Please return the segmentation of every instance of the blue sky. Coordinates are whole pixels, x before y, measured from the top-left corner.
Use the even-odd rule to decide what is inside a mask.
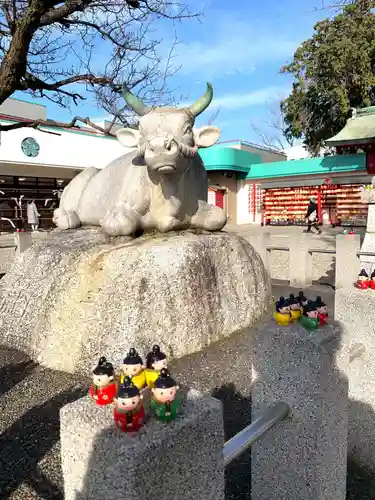
[[[294,51],[301,42],[311,36],[315,22],[329,14],[315,9],[321,6],[321,0],[285,0],[281,1],[273,0],[252,1],[248,0],[187,0],[191,10],[199,11],[204,10],[204,15],[200,21],[190,20],[177,24],[176,29],[180,43],[176,46],[173,61],[176,66],[181,66],[180,72],[169,81],[170,86],[176,89],[176,96],[185,95],[191,102],[205,91],[205,81],[213,83],[215,95],[213,105],[199,118],[198,125],[207,123],[219,107],[219,111],[214,123],[222,129],[221,140],[241,139],[259,143],[260,139],[252,128],[253,124],[270,134],[267,123],[272,119],[272,111],[276,112],[278,102],[289,93],[291,79],[287,76],[278,74],[280,67],[292,59]],[[66,110],[52,104],[38,100],[47,105],[49,118],[60,120],[67,120],[75,115],[103,118],[103,111],[99,109],[89,100],[78,107]],[[159,49],[165,50],[170,43],[172,30],[170,24],[163,22],[156,27],[164,41]],[[16,97],[23,98],[19,93]]]

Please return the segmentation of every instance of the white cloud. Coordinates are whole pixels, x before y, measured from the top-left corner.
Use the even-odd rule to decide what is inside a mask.
[[[204,71],[206,78],[226,77],[235,74],[250,74],[258,64],[266,64],[273,61],[283,63],[291,59],[298,45],[298,41],[281,33],[269,32],[262,26],[253,25],[249,22],[236,19],[229,15],[223,17],[222,12],[210,16],[209,20],[205,19],[201,26],[195,26],[195,32],[190,35],[193,39],[192,43],[183,43],[178,45],[176,49],[176,57],[174,62],[182,66],[179,74],[196,74]]]
[[[263,105],[277,101],[278,102],[284,98],[289,94],[290,90],[289,86],[274,85],[259,89],[246,93],[231,93],[220,96],[214,97],[210,109],[219,108],[222,110],[235,110],[255,106]],[[188,106],[192,103],[189,101],[178,104],[181,107]]]
[[[233,93],[224,95],[220,97],[214,98],[212,105],[221,109],[232,110],[259,105],[263,105],[275,101],[279,101],[287,94],[289,89],[285,86],[271,86],[245,93]]]

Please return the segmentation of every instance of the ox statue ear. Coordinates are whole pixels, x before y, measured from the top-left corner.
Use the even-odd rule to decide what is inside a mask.
[[[194,129],[194,137],[195,145],[199,148],[206,148],[211,146],[215,144],[218,140],[220,136],[220,129],[214,126],[205,126],[198,129]]]
[[[140,133],[137,129],[127,128],[121,128],[115,132],[116,135],[121,144],[128,148],[133,148],[138,146],[140,137]]]

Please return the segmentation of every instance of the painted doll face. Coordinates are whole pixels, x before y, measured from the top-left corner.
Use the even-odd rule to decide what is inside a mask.
[[[296,310],[300,309],[300,307],[298,303],[294,303],[290,305],[290,309],[292,310]]]
[[[107,375],[103,374],[101,375],[93,375],[93,383],[98,387],[104,387],[108,385],[113,379],[114,378]]]
[[[315,311],[311,311],[307,312],[307,316],[310,318],[317,318],[318,314],[318,310],[313,310]]]
[[[173,401],[175,399],[178,388],[178,386],[175,386],[170,388],[164,389],[156,388],[152,389],[154,399],[158,402],[161,403],[165,403]]]
[[[167,368],[167,359],[165,358],[162,360],[157,361],[152,364],[152,368],[156,371],[160,371],[164,368]]]
[[[279,313],[284,314],[289,314],[290,310],[290,307],[288,306],[283,306],[285,307],[280,307],[279,309]]]
[[[132,377],[137,375],[141,373],[144,368],[145,367],[141,364],[123,364],[122,367],[123,373],[127,376]]]
[[[317,311],[318,311],[319,314],[327,314],[328,310],[326,305],[318,307]]]
[[[124,411],[131,411],[138,407],[140,403],[141,399],[140,395],[137,395],[131,398],[123,398],[119,397],[115,399],[115,403],[117,408]]]
[[[358,275],[358,281],[367,281],[368,279],[368,277],[360,275],[359,277]]]

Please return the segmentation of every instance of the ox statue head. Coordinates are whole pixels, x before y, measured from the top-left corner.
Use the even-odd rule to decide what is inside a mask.
[[[121,129],[116,132],[117,137],[122,144],[128,148],[137,147],[139,156],[143,157],[150,171],[162,174],[170,174],[182,172],[186,169],[192,158],[196,155],[198,148],[204,148],[212,146],[219,139],[220,131],[216,126],[206,126],[199,129],[194,129],[195,118],[203,112],[211,103],[213,96],[212,84],[207,83],[207,89],[204,95],[189,107],[179,109],[163,107],[149,108],[126,88],[123,89],[123,96],[128,106],[140,116],[138,129],[126,128]]]

